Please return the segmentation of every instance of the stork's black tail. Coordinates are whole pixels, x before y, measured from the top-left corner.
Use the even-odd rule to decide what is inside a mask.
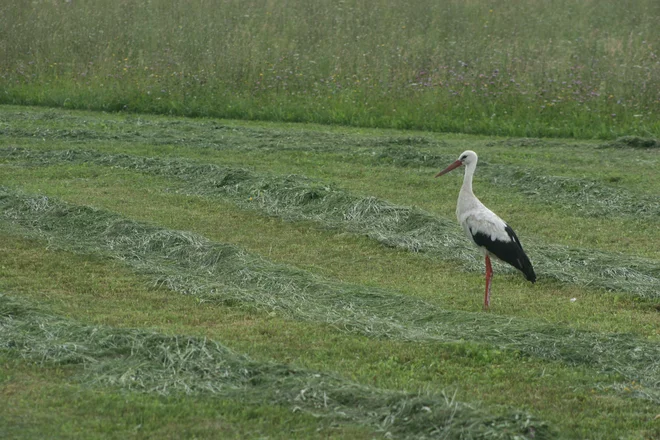
[[[504,260],[522,272],[527,280],[533,283],[536,283],[536,275],[530,260],[524,251],[518,238],[512,228],[507,225],[505,229],[511,238],[512,242],[512,247],[515,247],[512,253],[514,256],[513,261],[508,260]]]
[[[523,258],[521,258],[521,263],[520,267],[516,266],[524,275],[527,280],[533,283],[537,282],[536,281],[536,275],[533,268],[532,264],[527,256],[521,248],[521,253]]]

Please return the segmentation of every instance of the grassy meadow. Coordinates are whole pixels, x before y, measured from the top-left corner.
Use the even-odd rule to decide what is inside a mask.
[[[0,110],[0,422],[2,438],[476,438],[647,439],[660,437],[660,324],[659,301],[660,255],[658,150],[619,142],[490,137],[278,123],[108,113],[5,105]],[[516,229],[534,264],[540,280],[533,286],[505,266],[496,262],[491,312],[482,312],[483,263],[453,218],[461,172],[434,179],[433,175],[468,147],[481,153],[474,191]]]
[[[660,3],[656,0],[614,1],[322,1],[15,0],[0,2],[0,438],[5,439],[253,439],[660,439]],[[474,192],[515,229],[538,273],[534,286],[508,266],[495,262],[491,311],[483,312],[484,262],[457,224],[454,212],[463,172],[432,178],[467,148],[480,154]]]
[[[299,121],[359,126],[512,136],[597,138],[610,139],[628,135],[660,137],[660,4],[655,0],[629,2],[560,0],[551,2],[524,0],[491,2],[414,0],[378,1],[222,1],[197,0],[187,1],[38,0],[1,2],[0,13],[0,103],[180,115],[280,121]]]

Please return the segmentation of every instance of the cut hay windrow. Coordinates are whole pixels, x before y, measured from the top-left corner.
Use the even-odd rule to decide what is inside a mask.
[[[146,144],[151,145],[172,145],[219,150],[239,148],[243,151],[259,150],[264,151],[269,149],[323,152],[349,152],[361,147],[375,148],[398,145],[428,145],[432,142],[427,137],[395,136],[368,137],[337,133],[328,133],[315,130],[295,130],[227,125],[215,120],[183,119],[153,119],[130,116],[122,120],[111,118],[103,118],[99,115],[81,117],[59,111],[48,110],[41,113],[6,112],[0,113],[0,137],[15,139],[65,140],[69,143],[99,141]]]
[[[321,225],[367,236],[385,245],[429,254],[442,259],[460,261],[468,271],[482,271],[483,266],[478,254],[467,241],[455,221],[438,217],[417,208],[400,206],[372,197],[358,197],[340,189],[299,176],[262,175],[245,169],[219,166],[174,159],[147,158],[121,154],[115,155],[86,150],[35,151],[17,148],[2,148],[0,157],[26,160],[31,165],[51,165],[59,163],[90,164],[119,168],[148,174],[180,179],[185,182],[185,191],[190,194],[228,198],[242,208],[256,210],[289,220],[311,220]],[[654,260],[607,252],[557,245],[544,244],[534,240],[526,240],[526,249],[537,269],[539,277],[554,279],[564,283],[623,292],[645,298],[660,298],[660,263]],[[500,271],[513,272],[510,267],[502,265]]]
[[[476,438],[501,439],[552,438],[553,432],[546,423],[520,411],[508,410],[501,415],[457,401],[440,393],[413,394],[379,389],[354,383],[333,375],[270,362],[259,362],[237,353],[215,341],[197,337],[164,335],[156,332],[85,324],[46,314],[13,297],[0,293],[0,352],[45,366],[59,365],[78,366],[75,379],[91,385],[115,386],[135,391],[161,394],[203,394],[238,400],[247,404],[283,406],[322,417],[328,422],[364,425],[387,437],[406,438],[472,439]]]
[[[660,140],[653,138],[645,138],[637,136],[624,136],[610,142],[602,144],[600,148],[620,148],[643,149],[660,149]]]
[[[329,324],[341,331],[356,333],[371,337],[415,341],[455,342],[467,340],[516,351],[531,356],[573,365],[585,365],[606,373],[615,373],[649,388],[649,395],[657,399],[660,386],[660,344],[625,334],[601,334],[582,331],[535,321],[477,313],[444,310],[426,301],[387,290],[338,282],[286,265],[276,264],[231,245],[213,242],[196,234],[165,229],[127,219],[106,211],[63,203],[48,197],[26,195],[5,188],[0,190],[0,227],[31,237],[47,240],[49,245],[80,253],[106,256],[122,261],[138,273],[149,275],[156,283],[179,293],[275,313],[290,319]]]
[[[457,159],[458,149],[452,154],[441,154],[423,150],[418,147],[448,150],[452,148],[450,144],[420,136],[367,137],[314,132],[226,126],[214,121],[148,121],[135,118],[123,121],[105,120],[102,125],[96,121],[70,116],[51,127],[36,126],[32,129],[16,128],[11,125],[14,115],[10,114],[4,127],[0,124],[0,136],[46,139],[65,139],[69,141],[112,141],[145,143],[153,145],[176,145],[199,148],[254,150],[265,151],[269,149],[337,153],[345,160],[362,160],[372,165],[391,164],[396,166],[440,169]],[[490,164],[482,159],[476,179],[485,179],[491,184],[515,190],[538,201],[575,214],[592,217],[629,217],[656,218],[660,216],[660,200],[656,197],[646,196],[589,179],[544,175],[533,170],[507,165]],[[558,141],[546,141],[538,139],[509,139],[493,143],[515,146],[541,146],[558,145]],[[645,145],[654,141],[641,139],[636,144]],[[45,112],[43,124],[49,122]]]
[[[590,179],[556,176],[549,176],[515,166],[493,164],[480,160],[476,178],[486,180],[489,184],[507,188],[513,188],[526,195],[533,195],[535,199],[572,213],[593,217],[610,217],[660,218],[660,198],[639,195],[629,191],[605,185]],[[424,167],[442,169],[455,160],[457,156],[431,154],[409,147],[386,147],[378,154],[378,159],[401,167]]]

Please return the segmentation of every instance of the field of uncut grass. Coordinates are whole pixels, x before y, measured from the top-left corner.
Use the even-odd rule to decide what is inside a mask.
[[[656,0],[629,1],[519,0],[504,2],[451,0],[323,1],[289,0],[284,4],[270,0],[176,1],[51,0],[13,1],[0,3],[0,103],[40,105],[73,108],[280,121],[294,121],[496,135],[596,138],[607,139],[628,135],[660,138],[660,3]]]
[[[3,106],[0,115],[0,438],[476,438],[647,439],[660,437],[660,199],[660,150],[604,141],[517,139],[275,123],[244,122]],[[492,311],[482,312],[483,267],[478,252],[469,246],[453,216],[461,173],[434,180],[433,175],[469,147],[480,153],[474,192],[517,230],[540,277],[534,286],[501,264],[495,266]]]

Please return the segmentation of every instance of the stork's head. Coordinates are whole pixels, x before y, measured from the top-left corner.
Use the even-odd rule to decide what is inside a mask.
[[[460,155],[458,160],[457,160],[451,164],[445,169],[437,174],[435,177],[441,176],[458,167],[462,165],[468,166],[473,164],[476,165],[478,159],[477,155],[474,151],[470,150],[466,150]]]

